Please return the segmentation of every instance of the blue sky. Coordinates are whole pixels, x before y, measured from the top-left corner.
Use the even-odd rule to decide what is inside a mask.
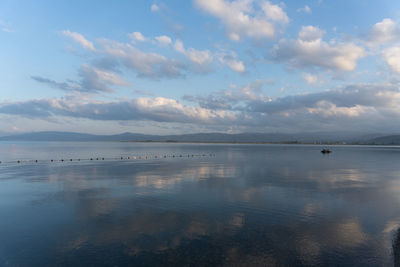
[[[0,133],[13,133],[48,130],[71,131],[108,134],[128,131],[157,134],[208,132],[279,132],[355,131],[367,133],[386,132],[400,132],[400,1],[329,1],[325,0],[291,1],[242,0],[138,1],[2,1],[0,6]]]

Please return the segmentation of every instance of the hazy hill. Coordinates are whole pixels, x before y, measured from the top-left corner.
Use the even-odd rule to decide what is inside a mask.
[[[243,133],[237,134],[215,133],[203,133],[176,135],[151,135],[132,133],[129,132],[115,135],[98,135],[70,132],[57,132],[47,131],[45,132],[36,132],[5,136],[0,137],[0,141],[136,141],[191,142],[248,142],[252,143],[259,142],[266,142],[277,143],[281,142],[288,143],[309,143],[350,142],[358,142],[362,143],[367,142],[367,140],[383,138],[381,134],[369,135],[362,135],[358,133],[328,132],[304,133],[289,134],[279,133]]]
[[[391,135],[387,136],[383,136],[371,139],[366,142],[367,144],[378,145],[400,145],[400,135]]]

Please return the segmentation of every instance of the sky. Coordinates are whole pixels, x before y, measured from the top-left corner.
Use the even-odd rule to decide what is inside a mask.
[[[38,0],[34,1],[2,0],[0,6],[0,133],[5,134],[42,131],[66,131],[105,134],[128,132],[152,134],[174,134],[208,132],[238,133],[243,132],[287,133],[345,131],[368,133],[400,133],[400,0],[304,0],[269,1],[265,0],[208,0],[166,1]]]

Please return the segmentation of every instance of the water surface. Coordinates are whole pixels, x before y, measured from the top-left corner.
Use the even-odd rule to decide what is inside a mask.
[[[303,266],[318,265],[351,266],[376,266],[393,265],[392,242],[395,231],[400,227],[400,147],[373,147],[335,146],[331,155],[321,155],[319,146],[286,145],[168,144],[97,142],[90,143],[24,142],[12,143],[0,142],[0,266],[236,266]],[[142,156],[142,160],[127,158]],[[75,160],[59,162],[61,158]]]

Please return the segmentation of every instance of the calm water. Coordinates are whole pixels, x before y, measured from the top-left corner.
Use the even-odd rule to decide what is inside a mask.
[[[294,265],[367,266],[393,266],[392,240],[395,232],[400,226],[400,147],[334,147],[331,155],[321,155],[319,146],[153,144],[116,143],[5,143],[0,143],[0,255],[0,266],[213,266],[290,266]],[[84,158],[105,157],[105,161],[57,162],[50,163],[49,159]],[[111,158],[142,155],[153,159],[119,160]],[[26,162],[14,163],[18,160],[39,159],[38,163]],[[184,155],[179,157],[158,158],[163,155]],[[216,156],[186,156],[211,153]]]

